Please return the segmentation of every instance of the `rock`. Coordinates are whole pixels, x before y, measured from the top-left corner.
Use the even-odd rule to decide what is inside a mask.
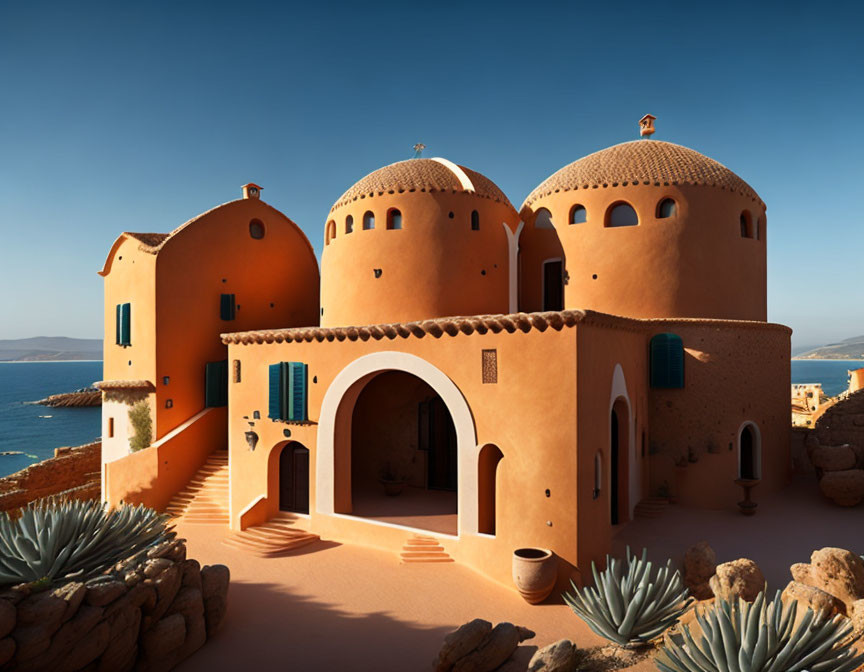
[[[795,563],[789,568],[794,581],[808,585],[812,585],[811,570],[809,563]]]
[[[805,439],[805,446],[808,457],[812,460],[812,455],[820,446],[819,440],[815,433],[809,432]]]
[[[754,601],[758,594],[765,589],[765,578],[756,563],[751,560],[743,558],[718,565],[715,573],[708,582],[715,597],[727,600],[732,600],[737,597],[749,602]]]
[[[184,587],[190,586],[195,588],[202,589],[201,569],[198,560],[190,559],[184,561],[181,565],[182,574],[181,585]]]
[[[61,620],[62,622],[66,622],[74,616],[82,602],[87,592],[83,583],[77,582],[71,582],[53,591],[54,595],[66,602],[66,610]]]
[[[529,662],[528,672],[578,672],[580,658],[578,649],[572,641],[567,639],[563,639],[537,651]]]
[[[110,635],[110,627],[108,621],[102,621],[83,638],[79,640],[69,653],[63,658],[63,670],[80,670],[99,657],[108,647]]]
[[[860,556],[845,549],[828,547],[815,551],[811,554],[810,573],[811,581],[810,585],[819,588],[843,602],[848,613],[853,603],[860,599],[864,598],[864,561]]]
[[[0,667],[11,660],[15,653],[16,649],[16,645],[15,641],[12,637],[0,639]]]
[[[22,626],[18,625],[11,635],[14,638],[16,646],[16,660],[19,664],[46,652],[50,645],[51,632],[38,625]]]
[[[17,612],[15,606],[9,601],[4,599],[0,599],[0,639],[6,637],[13,629],[15,625],[17,617]]]
[[[701,541],[687,550],[684,556],[684,583],[694,597],[699,600],[710,599],[713,595],[709,583],[711,577],[715,574],[717,564],[716,553],[706,541]]]
[[[460,627],[446,636],[437,660],[434,665],[435,672],[449,672],[455,663],[472,651],[476,649],[492,629],[492,623],[482,619],[475,619]]]
[[[864,498],[864,469],[849,469],[844,471],[835,471],[825,472],[819,483],[820,489],[824,495],[840,506],[857,506]]]
[[[115,670],[130,670],[137,653],[137,644],[141,619],[141,610],[130,606],[114,614],[113,618],[108,621],[111,629],[109,645],[101,656],[97,672],[111,672]]]
[[[812,452],[811,461],[816,468],[821,469],[826,472],[840,471],[854,468],[857,461],[855,453],[847,444],[840,446],[821,446]]]
[[[459,660],[452,668],[453,672],[491,672],[507,661],[516,649],[520,642],[533,637],[534,633],[523,628],[519,628],[511,623],[504,622],[497,625],[489,632],[479,646],[467,655]]]
[[[145,577],[150,578],[156,577],[174,564],[171,560],[162,557],[158,557],[149,560],[145,563],[143,571]]]
[[[186,638],[186,623],[184,617],[180,614],[174,614],[159,621],[151,628],[141,636],[142,654],[151,661],[159,661],[181,646]]]
[[[86,590],[86,600],[88,605],[96,607],[100,607],[109,604],[124,595],[127,591],[127,587],[125,583],[114,579],[109,580],[104,580],[88,582]]]
[[[864,599],[854,601],[849,609],[849,615],[853,628],[853,637],[859,637],[864,636]]]
[[[798,613],[803,614],[808,607],[813,610],[815,614],[829,617],[844,610],[842,603],[833,596],[818,588],[792,580],[782,592],[782,599],[784,603],[798,602]]]
[[[189,586],[180,589],[177,596],[167,611],[167,615],[171,615],[178,612],[188,618],[204,614],[204,604],[201,590],[200,589]]]
[[[154,578],[147,578],[140,586],[152,585],[156,591],[156,602],[152,609],[145,613],[145,618],[142,626],[145,631],[163,616],[176,596],[179,589],[182,576],[179,565],[173,564],[166,568],[163,572]]]
[[[67,602],[53,593],[48,591],[32,594],[20,602],[17,607],[17,623],[18,627],[38,624],[40,628],[46,631],[49,636],[59,627],[66,613],[68,606]]]
[[[227,610],[227,596],[230,580],[230,570],[224,565],[204,566],[200,574],[204,607],[204,613],[207,636],[210,636],[217,631]]]

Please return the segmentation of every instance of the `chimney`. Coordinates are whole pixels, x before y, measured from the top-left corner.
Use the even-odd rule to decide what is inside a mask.
[[[260,190],[263,188],[253,183],[249,183],[242,186],[242,193],[244,199],[260,199]]]
[[[640,132],[640,136],[645,137],[649,137],[655,132],[654,123],[656,117],[652,116],[654,115],[647,114],[639,120]]]

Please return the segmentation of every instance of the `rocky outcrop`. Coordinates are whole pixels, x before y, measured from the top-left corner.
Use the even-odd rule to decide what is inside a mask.
[[[715,551],[706,541],[701,541],[687,550],[684,556],[684,582],[691,595],[698,600],[706,600],[714,596],[709,583],[711,577],[715,574],[717,566],[717,559]]]
[[[570,640],[564,639],[538,650],[530,660],[527,672],[579,672],[581,656],[578,647]]]
[[[102,400],[102,394],[100,390],[92,388],[87,389],[74,391],[74,392],[52,395],[35,403],[50,407],[90,407],[101,406]]]
[[[798,609],[805,612],[808,608],[819,614],[828,617],[843,610],[842,603],[833,596],[818,588],[793,580],[786,587],[780,597],[786,605],[794,601],[798,603]]]
[[[201,569],[196,561],[186,559],[186,548],[181,540],[172,540],[151,549],[144,560],[134,559],[117,564],[110,574],[83,583],[74,581],[44,592],[34,592],[25,584],[0,593],[0,669],[21,672],[46,670],[123,672],[134,669],[138,672],[169,670],[200,648],[220,625],[227,604],[228,568],[218,565]]]
[[[859,600],[864,599],[864,559],[852,552],[841,548],[826,547],[812,553],[810,563],[797,563],[789,568],[795,582],[814,587],[835,598],[839,609],[848,616],[853,614],[853,606]]]
[[[820,446],[813,450],[811,456],[811,461],[816,468],[828,472],[841,471],[855,468],[857,461],[855,451],[847,444],[836,446]]]
[[[491,623],[482,619],[475,619],[447,635],[437,659],[433,664],[434,672],[490,672],[503,670],[511,662],[511,658],[521,642],[534,637],[535,633],[524,628],[505,622],[500,623],[493,628]]]
[[[0,511],[13,511],[25,506],[31,501],[50,496],[82,500],[98,498],[101,492],[101,441],[75,447],[64,447],[55,449],[54,457],[36,463],[20,471],[0,479]]]
[[[751,560],[743,558],[718,565],[714,575],[710,578],[709,583],[712,592],[718,599],[733,600],[738,597],[749,602],[754,601],[760,592],[764,591],[766,582],[763,574],[756,563]]]
[[[864,499],[864,469],[849,469],[840,471],[828,471],[823,474],[819,482],[821,492],[839,506],[849,507],[856,506]]]
[[[819,418],[814,429],[805,438],[806,453],[816,473],[822,494],[841,506],[855,506],[864,501],[864,390],[860,390],[839,400]]]

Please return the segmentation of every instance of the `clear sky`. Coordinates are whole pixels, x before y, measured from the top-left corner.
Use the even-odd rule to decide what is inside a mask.
[[[794,327],[796,345],[813,344],[864,334],[864,163],[864,10],[861,2],[807,3],[525,2],[332,3],[184,2],[0,2],[0,339],[44,335],[101,337],[102,280],[97,274],[115,237],[123,230],[165,232],[217,204],[239,197],[241,185],[252,180],[264,186],[263,198],[297,221],[320,253],[325,218],[332,203],[358,179],[380,166],[410,157],[413,143],[424,142],[429,156],[443,156],[488,175],[519,205],[534,186],[560,167],[592,151],[638,137],[636,121],[648,111],[658,117],[656,138],[689,146],[725,164],[751,184],[768,205],[769,319]]]

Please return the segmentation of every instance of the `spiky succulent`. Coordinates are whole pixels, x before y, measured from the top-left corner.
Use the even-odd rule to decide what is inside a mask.
[[[581,589],[571,582],[574,594],[566,593],[562,597],[571,608],[595,633],[620,645],[645,643],[658,636],[678,621],[680,617],[690,606],[692,602],[677,570],[672,571],[671,560],[655,571],[651,562],[647,561],[647,550],[643,550],[641,558],[632,554],[628,546],[626,553],[626,569],[623,561],[607,556],[607,569],[599,573],[592,561],[593,587]]]
[[[779,590],[771,602],[761,592],[752,604],[736,598],[733,602],[718,598],[714,605],[695,613],[701,632],[697,639],[691,634],[689,625],[685,625],[679,642],[669,636],[655,661],[657,668],[663,672],[851,672],[864,663],[864,655],[856,656],[851,647],[851,623],[842,616],[827,617],[808,608],[796,628],[797,601],[784,607]]]
[[[83,580],[103,572],[115,563],[175,535],[167,525],[169,518],[148,507],[122,505],[109,511],[99,501],[59,501],[52,499],[44,499],[30,504],[16,520],[5,512],[0,513],[0,585],[34,582],[46,583],[65,578]]]

